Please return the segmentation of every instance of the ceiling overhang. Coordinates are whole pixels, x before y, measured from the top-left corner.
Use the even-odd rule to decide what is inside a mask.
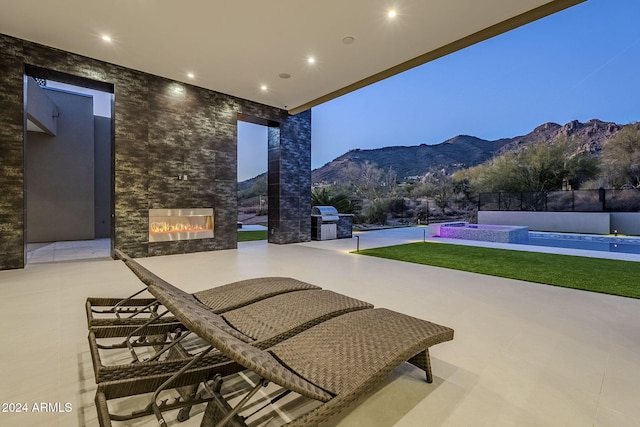
[[[313,1],[293,0],[234,2],[215,0],[119,0],[112,2],[88,2],[84,0],[59,0],[43,10],[33,10],[33,4],[20,0],[3,0],[0,18],[0,33],[261,103],[285,109],[294,114],[381,80],[585,1],[581,0],[408,0],[404,1],[338,0]],[[398,14],[392,19],[386,15],[394,7]],[[353,38],[353,43],[345,43],[346,36]],[[101,39],[106,35],[111,37],[110,43]],[[308,62],[309,57],[316,59],[314,64]]]

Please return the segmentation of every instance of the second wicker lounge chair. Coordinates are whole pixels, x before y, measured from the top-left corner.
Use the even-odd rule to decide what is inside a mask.
[[[125,337],[139,327],[158,315],[159,304],[155,298],[134,298],[138,295],[146,291],[148,286],[159,278],[148,270],[119,250],[115,250],[117,257],[123,261],[146,286],[129,297],[121,298],[88,297],[85,305],[89,330],[96,330],[96,336],[103,338],[112,337]],[[221,314],[272,296],[303,290],[320,289],[320,287],[291,278],[285,277],[262,277],[243,280],[197,292],[192,295],[216,313]],[[169,316],[154,324],[146,333],[151,335],[156,333],[157,325],[175,323],[175,319]]]

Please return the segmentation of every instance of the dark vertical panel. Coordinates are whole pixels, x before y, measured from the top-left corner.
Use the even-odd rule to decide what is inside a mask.
[[[269,242],[282,244],[309,241],[311,237],[310,199],[311,195],[311,112],[309,110],[290,117],[280,123],[279,129],[270,129],[268,135],[268,154],[269,170],[268,174],[269,196]]]
[[[109,238],[111,229],[111,136],[112,122],[110,118],[96,116],[94,125],[95,133],[95,232],[96,238]]]
[[[27,132],[26,143],[27,199],[27,243],[72,240],[92,240],[95,235],[95,224],[94,179],[95,173],[93,101],[91,97],[58,90],[45,90],[46,95],[57,107],[57,134],[53,136],[39,132]]]
[[[24,127],[23,78],[22,45],[14,39],[0,37],[0,109],[0,252],[0,269],[22,268],[24,264],[24,160],[24,144],[23,139]]]

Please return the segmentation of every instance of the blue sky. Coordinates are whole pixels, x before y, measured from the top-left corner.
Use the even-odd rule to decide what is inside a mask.
[[[312,168],[317,168],[353,148],[367,149],[398,145],[437,144],[457,135],[466,134],[490,140],[526,134],[542,123],[553,122],[562,124],[576,119],[584,122],[593,118],[625,124],[640,121],[640,0],[590,0],[582,4],[328,102],[312,109]],[[259,126],[243,124],[239,127],[239,181],[266,171],[266,130]]]

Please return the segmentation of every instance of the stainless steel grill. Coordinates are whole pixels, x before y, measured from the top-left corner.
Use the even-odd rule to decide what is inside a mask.
[[[339,219],[338,212],[335,207],[331,206],[313,206],[312,209],[312,215],[319,215],[322,219],[322,223],[327,223],[338,222]]]
[[[314,206],[312,209],[312,232],[313,234],[315,229],[315,239],[322,240],[337,239],[337,225],[340,217],[335,207],[331,206]]]

